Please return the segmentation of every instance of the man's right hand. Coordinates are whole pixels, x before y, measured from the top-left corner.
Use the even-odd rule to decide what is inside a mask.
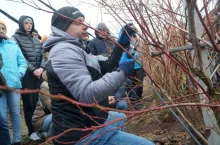
[[[116,103],[115,96],[110,96],[108,97],[109,103],[110,105]]]

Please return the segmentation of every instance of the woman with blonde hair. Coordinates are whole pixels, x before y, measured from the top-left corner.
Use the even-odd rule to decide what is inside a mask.
[[[1,70],[0,70],[5,80],[5,85],[10,88],[16,89],[20,89],[22,88],[21,81],[27,69],[27,63],[20,49],[14,40],[11,40],[6,37],[7,28],[5,23],[2,21],[0,21],[0,53],[2,57],[1,62]],[[21,126],[20,105],[20,94],[11,91],[5,90],[3,90],[0,99],[0,116],[2,116],[0,124],[0,126],[4,126],[5,130],[9,133],[8,120],[8,109],[11,119],[13,134],[13,139],[14,145],[20,145],[21,135]],[[7,145],[11,145],[11,143],[10,138],[5,138],[1,139],[1,144]]]

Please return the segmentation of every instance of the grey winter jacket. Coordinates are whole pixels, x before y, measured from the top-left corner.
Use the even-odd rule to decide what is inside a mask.
[[[106,73],[103,77],[102,75],[100,67],[96,57],[87,53],[85,44],[81,41],[58,29],[52,27],[53,34],[45,41],[43,47],[45,51],[49,51],[49,56],[48,61],[46,67],[48,79],[49,89],[50,93],[55,95],[60,94],[64,95],[76,101],[88,104],[97,103],[103,106],[108,106],[108,96],[113,94],[123,83],[125,79],[123,72],[119,71],[115,71],[111,73]],[[65,130],[71,128],[81,128],[90,127],[104,122],[107,117],[105,112],[97,108],[79,107],[67,101],[63,100],[52,100],[53,124],[54,135],[61,133]],[[71,131],[62,136],[58,141],[66,141],[64,142],[76,141],[86,135],[91,131],[84,132],[80,131]],[[90,116],[94,116],[97,118],[91,119],[86,114]],[[81,113],[85,111],[85,114]]]
[[[61,81],[67,88],[74,97],[74,98],[80,102],[87,103],[89,104],[101,101],[107,96],[110,95],[122,85],[125,80],[125,75],[121,72],[115,71],[111,73],[108,73],[101,78],[97,80],[93,80],[93,74],[90,73],[89,68],[93,69],[101,73],[100,67],[96,57],[93,56],[86,53],[83,49],[85,45],[76,39],[64,32],[59,30],[52,26],[52,29],[54,36],[50,36],[46,41],[43,47],[47,51],[51,48],[49,55],[49,61],[51,61],[53,70],[58,76]]]

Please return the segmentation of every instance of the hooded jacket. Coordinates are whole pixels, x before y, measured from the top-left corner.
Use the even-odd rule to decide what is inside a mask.
[[[108,96],[112,94],[122,85],[125,80],[125,75],[121,71],[117,71],[110,73],[106,73],[103,77],[101,71],[100,66],[96,58],[86,52],[86,46],[83,42],[56,28],[52,26],[52,34],[44,43],[43,48],[47,51],[49,51],[49,56],[48,61],[46,67],[48,79],[49,89],[50,93],[55,95],[60,94],[64,95],[70,98],[79,102],[90,104],[97,103],[103,106],[108,106]],[[79,107],[67,101],[63,100],[52,100],[53,124],[54,131],[54,135],[61,133],[66,130],[72,128],[88,128],[96,125],[100,123],[104,123],[107,117],[106,113],[97,108]],[[81,138],[86,135],[92,131],[71,131],[61,136],[58,140],[64,142],[77,141]],[[91,119],[89,116],[94,116],[95,118]]]
[[[31,34],[27,34],[25,31],[24,27],[23,22],[27,17],[31,18],[33,20],[32,18],[28,16],[21,16],[19,20],[19,28],[12,37],[17,41],[17,43],[21,49],[24,56],[28,64],[28,70],[31,72],[40,67],[45,68],[45,58],[42,49],[42,44],[39,39],[34,38]],[[33,23],[33,24],[31,32],[34,30],[34,20]]]
[[[6,83],[7,86],[12,88],[19,89],[22,87],[21,82],[21,80],[25,73],[27,69],[27,64],[25,59],[20,49],[14,40],[5,40],[5,39],[0,42],[0,53],[2,57],[2,64],[1,72],[3,75],[5,79]]]

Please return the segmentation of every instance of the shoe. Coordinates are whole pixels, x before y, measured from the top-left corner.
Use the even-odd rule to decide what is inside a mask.
[[[41,139],[35,131],[34,133],[33,133],[29,136],[29,140],[30,139],[34,141],[39,140],[41,140]]]
[[[46,132],[43,132],[38,135],[38,136],[43,139],[49,138],[48,137],[48,136]]]

